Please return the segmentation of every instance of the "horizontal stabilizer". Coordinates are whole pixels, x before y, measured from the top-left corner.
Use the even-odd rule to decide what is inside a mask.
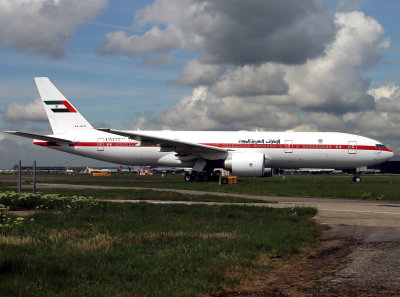
[[[27,133],[23,132],[11,131],[4,131],[7,133],[24,137],[33,139],[37,139],[50,142],[55,142],[61,144],[72,144],[76,142],[60,138],[49,136],[40,135],[36,134]]]

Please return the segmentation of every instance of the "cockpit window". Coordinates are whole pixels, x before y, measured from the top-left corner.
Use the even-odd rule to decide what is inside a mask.
[[[385,148],[387,147],[383,144],[376,144],[376,148],[381,149],[381,148]]]

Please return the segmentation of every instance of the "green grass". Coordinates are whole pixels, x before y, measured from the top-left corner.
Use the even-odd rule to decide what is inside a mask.
[[[134,188],[126,190],[120,189],[103,190],[101,189],[51,189],[43,188],[38,192],[45,194],[57,194],[65,196],[72,196],[76,195],[81,196],[89,196],[98,199],[114,199],[137,200],[149,200],[172,201],[183,201],[206,202],[242,203],[266,203],[266,201],[254,199],[247,199],[225,196],[201,195],[191,195],[169,192],[165,191],[161,192],[149,190],[135,190]],[[31,193],[32,189],[23,189],[22,193]],[[0,193],[11,190],[8,188],[0,188]]]
[[[201,195],[192,195],[169,192],[163,192],[148,190],[136,190],[133,188],[128,190],[117,189],[113,190],[83,189],[84,190],[70,189],[40,189],[41,192],[50,194],[59,193],[63,195],[75,195],[90,196],[101,199],[115,199],[138,200],[149,200],[172,201],[184,201],[207,202],[215,202],[238,203],[266,203],[266,201],[254,199],[247,199],[225,196]]]
[[[298,254],[302,248],[315,245],[316,239],[319,235],[319,227],[309,219],[315,214],[315,209],[275,209],[252,207],[224,206],[201,206],[130,204],[101,203],[101,208],[85,208],[69,212],[54,213],[50,212],[38,213],[32,216],[33,221],[28,218],[13,236],[0,237],[0,296],[199,296],[215,290],[220,286],[232,286],[240,280],[224,273],[230,267],[250,267],[254,269],[267,268],[260,264],[255,264],[258,258],[267,255]]]
[[[239,178],[238,185],[229,185],[219,186],[217,182],[196,183],[174,182],[130,183],[122,182],[116,183],[105,180],[98,181],[84,182],[75,181],[66,183],[115,186],[171,188],[232,193],[278,196],[301,197],[323,197],[338,198],[383,200],[400,201],[400,177],[396,176],[362,176],[362,183],[354,183],[351,176],[299,176],[295,175],[291,176],[266,178]]]

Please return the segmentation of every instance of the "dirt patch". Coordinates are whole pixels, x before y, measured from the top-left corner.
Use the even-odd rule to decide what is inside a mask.
[[[325,235],[321,240],[319,248],[300,255],[285,259],[270,259],[272,265],[274,262],[278,269],[249,270],[241,272],[243,279],[240,285],[234,288],[221,288],[210,296],[229,297],[238,296],[242,297],[259,296],[288,296],[292,297],[309,296],[400,296],[400,261],[397,257],[400,251],[400,244],[396,242],[386,243],[365,243],[359,240],[349,239],[338,239],[337,237]]]
[[[24,237],[6,236],[0,235],[0,244],[9,245],[23,245],[32,243],[32,238],[28,237]]]
[[[24,217],[33,215],[39,212],[41,212],[41,210],[21,210],[19,211],[8,211],[8,213],[19,217]]]
[[[50,213],[59,214],[63,213],[61,211],[53,210],[37,210],[33,209],[31,210],[20,210],[16,211],[12,210],[7,211],[8,214],[10,214],[14,215],[18,217],[26,217],[39,213]]]
[[[236,233],[234,232],[217,232],[219,233],[214,233],[200,234],[199,237],[203,239],[232,239],[236,237]]]

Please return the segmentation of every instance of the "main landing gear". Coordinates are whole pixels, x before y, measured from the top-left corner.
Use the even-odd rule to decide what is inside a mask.
[[[198,172],[195,171],[191,172],[186,172],[185,174],[185,178],[184,178],[186,182],[205,182],[209,181],[218,180],[219,175],[212,172],[204,172],[206,171]]]
[[[352,180],[352,181],[356,183],[360,183],[362,180],[361,176],[363,172],[364,172],[368,169],[365,167],[359,167],[361,168],[356,168],[349,170],[344,171],[346,172],[353,175]]]

